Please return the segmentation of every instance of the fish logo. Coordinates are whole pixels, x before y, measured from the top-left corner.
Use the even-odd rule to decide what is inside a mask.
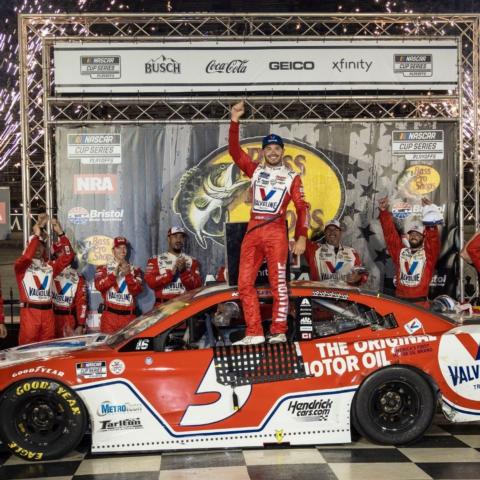
[[[246,189],[250,183],[248,179],[242,179],[239,168],[233,163],[222,163],[210,165],[206,164],[202,167],[197,166],[190,169],[181,177],[179,189],[175,196],[173,203],[174,212],[180,215],[185,228],[194,235],[199,245],[203,248],[207,248],[206,238],[210,238],[223,246],[223,233],[224,223],[229,221],[229,212],[227,207],[233,202],[238,194]]]

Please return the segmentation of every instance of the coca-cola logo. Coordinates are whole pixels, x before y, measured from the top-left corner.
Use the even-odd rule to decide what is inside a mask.
[[[230,61],[226,62],[217,62],[215,59],[210,61],[207,65],[205,69],[206,73],[226,73],[230,74],[245,73],[247,70],[247,64],[249,60],[234,59]]]

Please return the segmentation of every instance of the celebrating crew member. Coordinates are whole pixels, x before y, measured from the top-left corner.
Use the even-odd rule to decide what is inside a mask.
[[[140,269],[129,264],[127,260],[129,243],[126,237],[115,237],[112,251],[114,260],[106,265],[97,267],[95,278],[95,287],[103,295],[104,303],[100,326],[101,333],[114,333],[125,326],[136,317],[136,306],[135,297],[142,292],[142,273]]]
[[[168,251],[149,259],[146,267],[145,280],[148,286],[155,291],[155,305],[158,305],[187,291],[200,287],[202,283],[198,261],[183,252],[186,234],[185,230],[181,227],[171,227],[168,232]]]
[[[284,147],[283,140],[277,135],[271,134],[264,137],[262,144],[264,164],[256,164],[242,149],[239,142],[239,120],[244,113],[244,102],[240,101],[231,108],[231,121],[229,133],[229,152],[236,164],[251,180],[253,199],[249,224],[241,247],[238,286],[247,326],[245,338],[236,343],[241,345],[262,344],[265,340],[261,322],[260,308],[254,284],[260,266],[266,257],[273,298],[272,321],[270,329],[270,343],[286,342],[288,303],[289,305],[286,272],[286,265],[288,254],[288,239],[285,227],[287,207],[291,199],[296,207],[297,218],[295,235],[296,241],[291,252],[296,255],[302,255],[305,249],[308,226],[308,214],[309,206],[305,201],[300,176],[283,163]]]
[[[443,222],[443,218],[437,207],[427,199],[422,199],[423,209],[423,224],[417,221],[407,226],[408,246],[404,245],[400,235],[396,229],[392,215],[388,210],[389,203],[387,197],[379,200],[379,206],[380,212],[379,216],[386,244],[395,266],[396,284],[396,296],[428,308],[428,291],[440,250],[440,239],[437,225]]]
[[[37,222],[33,227],[33,234],[25,251],[16,261],[14,267],[21,300],[19,345],[55,338],[55,325],[52,307],[52,279],[58,275],[73,259],[73,252],[69,240],[65,235],[59,222],[55,219],[50,220],[53,230],[59,237],[59,242],[63,248],[62,254],[55,260],[47,262],[47,249],[46,245],[47,235],[42,229],[48,224],[48,214],[40,214]]]
[[[4,321],[5,320],[4,311],[3,299],[1,285],[1,280],[0,282],[0,338],[6,338],[8,333]]]
[[[476,232],[472,237],[465,245],[460,253],[461,257],[476,268],[477,272],[480,272],[480,232]]]
[[[352,286],[356,286],[366,282],[368,278],[368,272],[363,268],[359,255],[355,249],[341,244],[342,231],[340,222],[336,218],[326,223],[324,231],[324,242],[322,243],[311,241],[307,241],[305,256],[309,266],[311,280],[338,280]]]
[[[53,306],[55,322],[55,337],[60,338],[85,333],[85,328],[87,309],[87,296],[85,280],[70,263],[62,272],[54,278],[52,291],[53,295]],[[54,258],[58,258],[62,252],[64,247],[60,242],[55,242],[51,248],[52,254]]]

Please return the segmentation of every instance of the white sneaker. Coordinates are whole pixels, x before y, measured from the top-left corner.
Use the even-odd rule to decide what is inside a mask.
[[[278,334],[276,334],[272,335],[269,339],[269,344],[284,343],[286,342],[286,335],[282,333]]]
[[[265,337],[263,336],[245,336],[243,339],[233,343],[232,345],[252,345],[261,344],[265,342]]]

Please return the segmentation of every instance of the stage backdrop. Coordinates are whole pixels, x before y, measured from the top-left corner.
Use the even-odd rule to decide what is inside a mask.
[[[227,149],[228,124],[183,124],[139,126],[100,126],[85,128],[58,128],[56,134],[56,167],[59,216],[77,250],[81,269],[89,281],[93,309],[98,302],[98,294],[91,289],[95,266],[106,262],[111,252],[112,237],[124,234],[132,243],[131,261],[144,269],[148,258],[167,249],[167,229],[173,225],[182,225],[189,231],[188,252],[200,260],[204,278],[214,274],[224,262],[223,229],[225,221],[246,221],[249,213],[248,181],[233,165]],[[332,218],[339,218],[344,226],[343,242],[356,248],[370,271],[369,288],[392,288],[392,267],[378,220],[377,200],[384,196],[389,196],[392,211],[399,225],[420,212],[422,196],[428,197],[443,208],[446,224],[442,232],[443,247],[437,273],[434,278],[435,294],[446,292],[455,295],[451,288],[458,282],[454,266],[456,217],[456,124],[444,122],[363,122],[326,124],[299,123],[246,124],[241,127],[242,145],[255,160],[261,160],[261,137],[275,131],[285,139],[285,157],[287,164],[302,175],[306,196],[311,206],[313,229]],[[144,312],[153,305],[153,294],[147,287],[139,302]],[[292,209],[288,215],[291,235],[294,229],[295,214]],[[305,268],[295,276],[306,275]]]

